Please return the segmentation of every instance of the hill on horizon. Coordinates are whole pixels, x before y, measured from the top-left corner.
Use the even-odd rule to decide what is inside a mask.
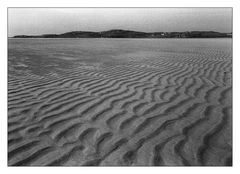
[[[222,33],[214,31],[195,31],[175,32],[146,32],[127,30],[117,29],[114,29],[110,30],[97,32],[89,31],[73,31],[60,34],[53,34],[33,35],[18,35],[12,37],[14,38],[230,38],[232,37],[232,33]]]

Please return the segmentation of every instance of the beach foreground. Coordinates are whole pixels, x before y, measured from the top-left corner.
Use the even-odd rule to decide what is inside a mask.
[[[180,166],[184,165],[205,166],[219,166],[232,165],[232,56],[231,39],[9,39],[8,58],[8,166],[99,166]]]

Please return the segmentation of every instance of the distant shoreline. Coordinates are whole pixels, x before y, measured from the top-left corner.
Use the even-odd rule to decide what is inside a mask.
[[[143,38],[147,38],[151,39],[156,38],[156,39],[163,38],[232,38],[232,33],[223,33],[212,31],[196,31],[176,32],[150,32],[152,33],[135,31],[125,30],[121,30],[117,29],[119,30],[111,30],[98,32],[86,31],[74,31],[61,34],[53,34],[33,35],[17,35],[9,38],[63,38],[61,39],[68,38]]]
[[[213,38],[20,38],[8,37],[8,39],[20,39],[18,40],[23,39],[29,40],[34,39],[44,39],[42,40],[55,39],[61,40],[68,39],[72,39],[76,40],[85,39],[110,39],[108,40],[115,39],[134,39],[138,40],[140,39],[144,40],[151,39],[164,39],[162,40],[167,39],[180,39],[178,40],[185,39],[232,39],[232,37],[219,37],[215,38],[217,37]]]

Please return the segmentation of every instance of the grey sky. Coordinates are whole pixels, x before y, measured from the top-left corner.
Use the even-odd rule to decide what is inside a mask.
[[[26,34],[26,35],[47,34],[58,34],[70,31],[102,31],[112,29],[125,29],[150,32],[157,31],[180,31],[203,30],[225,32],[232,32],[232,8],[8,8],[8,35],[10,36]]]

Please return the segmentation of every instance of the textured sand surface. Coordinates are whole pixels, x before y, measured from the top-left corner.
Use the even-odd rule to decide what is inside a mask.
[[[105,166],[128,165],[160,166],[195,165],[232,165],[232,64],[231,39],[215,39],[145,40],[130,39],[110,40],[98,39],[75,41],[77,40],[38,40],[11,39],[9,43],[8,74],[8,166],[56,166],[61,165],[66,166],[101,165]]]

